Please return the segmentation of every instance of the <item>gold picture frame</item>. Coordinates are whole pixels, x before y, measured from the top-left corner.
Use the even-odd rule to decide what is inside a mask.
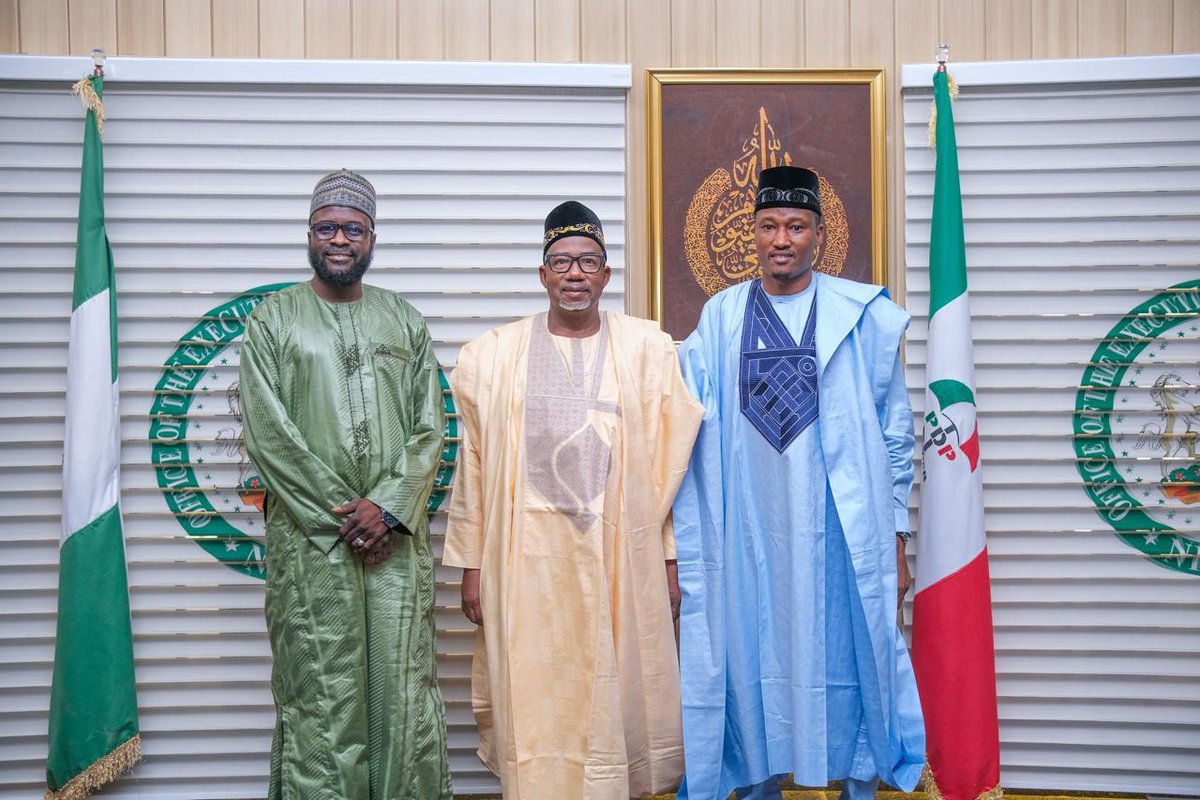
[[[787,162],[816,170],[820,179],[827,234],[816,268],[845,277],[885,284],[887,251],[886,120],[885,74],[883,69],[671,69],[648,69],[649,288],[650,316],[677,340],[693,331],[704,301],[716,291],[751,277],[758,271],[751,227],[758,169]]]

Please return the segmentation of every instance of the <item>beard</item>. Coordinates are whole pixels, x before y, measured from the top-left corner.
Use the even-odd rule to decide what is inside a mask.
[[[815,267],[814,257],[814,251],[805,252],[801,249],[797,248],[786,251],[775,250],[759,254],[759,264],[762,275],[783,282],[800,280]],[[792,256],[792,260],[788,263],[780,265],[773,262],[770,258],[771,253],[789,252]]]
[[[350,263],[347,268],[341,271],[332,270],[327,266],[326,257],[332,249],[327,246],[323,246],[318,249],[310,247],[308,251],[310,265],[320,279],[328,285],[341,287],[350,286],[359,283],[372,262],[373,251],[369,250]]]
[[[594,302],[594,294],[589,292],[589,296],[585,299],[575,302],[569,302],[564,299],[560,290],[556,301],[558,306],[563,310],[570,312],[576,312],[586,310],[592,306]]]
[[[569,303],[559,299],[558,304],[561,309],[572,312],[587,310],[592,304],[592,300],[590,299],[573,303]]]

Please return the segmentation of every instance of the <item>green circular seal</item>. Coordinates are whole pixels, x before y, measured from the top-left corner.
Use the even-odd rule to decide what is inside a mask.
[[[149,435],[151,459],[164,500],[181,527],[204,550],[234,570],[255,578],[265,579],[265,543],[262,533],[262,510],[266,490],[245,449],[238,384],[240,342],[248,315],[266,296],[291,284],[281,283],[254,287],[205,313],[177,342],[177,347],[164,364],[151,404]],[[453,476],[458,433],[452,397],[444,373],[439,369],[446,416],[446,441],[427,508],[430,516],[441,506]]]
[[[1076,398],[1073,428],[1077,468],[1100,517],[1114,529],[1119,538],[1165,568],[1200,576],[1200,375],[1200,279],[1174,285],[1129,312],[1108,332],[1085,369]]]

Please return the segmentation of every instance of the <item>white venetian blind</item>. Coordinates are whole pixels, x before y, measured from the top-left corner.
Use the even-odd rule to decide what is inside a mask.
[[[1200,512],[1200,491],[1174,493],[1162,484],[1165,472],[1191,469],[1200,483],[1194,436],[1200,429],[1200,247],[1200,56],[950,65],[962,93],[954,109],[963,196],[998,670],[1003,785],[1008,789],[1094,790],[1200,794]],[[907,306],[915,317],[907,340],[908,380],[920,430],[929,297],[928,254],[934,159],[927,143],[932,67],[904,67]],[[1169,453],[1160,435],[1170,419]]]
[[[368,281],[401,292],[427,317],[441,362],[449,373],[461,345],[491,327],[543,309],[547,300],[537,277],[543,216],[561,200],[578,198],[603,218],[616,277],[604,296],[609,308],[623,306],[627,66],[110,59],[105,90],[106,212],[117,270],[123,456],[122,501],[127,539],[137,678],[145,761],[104,795],[115,798],[244,798],[265,796],[273,714],[256,539],[262,518],[236,490],[248,473],[237,444],[240,425],[229,389],[238,371],[230,302],[250,288],[306,279],[305,230],[311,186],[326,171],[346,166],[370,177],[379,192],[378,245]],[[38,797],[44,786],[48,697],[54,645],[65,375],[83,114],[68,88],[91,67],[89,59],[0,56],[0,408],[0,797]],[[458,571],[438,569],[438,668],[447,703],[451,767],[459,794],[495,790],[498,784],[473,755],[478,741],[468,699],[473,629],[458,610]],[[202,497],[233,534],[194,538],[168,505],[197,509]],[[186,444],[195,488],[153,452],[150,440],[174,439],[176,429]],[[432,524],[439,557],[445,522],[443,513]],[[243,566],[240,572],[201,547],[202,543]],[[203,373],[190,390],[177,388],[196,372]],[[168,375],[167,362],[179,362],[178,381]],[[156,401],[160,427],[150,430]]]

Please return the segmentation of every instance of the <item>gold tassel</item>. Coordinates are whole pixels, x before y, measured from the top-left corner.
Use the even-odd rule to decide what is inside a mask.
[[[933,775],[930,764],[926,762],[919,784],[927,794],[927,800],[945,800]],[[998,784],[977,796],[976,800],[1003,800],[1004,794],[1002,787]],[[951,83],[952,88],[951,95],[953,99],[957,94],[957,86]]]
[[[936,149],[936,121],[937,117],[936,100],[931,105],[931,113],[928,128],[928,145],[930,149]],[[947,71],[948,94],[952,102],[957,100],[959,96],[959,85]]]
[[[89,77],[85,77],[72,86],[72,94],[80,98],[86,108],[94,112],[96,116],[98,132],[102,135],[104,124],[104,114],[101,98],[96,94]]]
[[[1003,789],[998,785],[979,795],[977,800],[1003,800],[1004,796]]]
[[[82,800],[95,791],[109,784],[128,771],[141,759],[141,746],[140,733],[136,735],[99,759],[69,781],[57,792],[47,789],[43,800]]]
[[[943,797],[937,785],[928,762],[926,762],[919,784],[925,791],[929,800],[943,800]],[[933,123],[931,122],[931,128]]]

